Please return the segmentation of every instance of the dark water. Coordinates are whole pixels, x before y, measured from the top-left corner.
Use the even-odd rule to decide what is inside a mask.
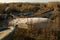
[[[21,13],[26,16],[27,15],[31,15],[35,12],[31,11],[26,11]]]
[[[51,14],[53,13],[52,10],[51,12],[44,13],[39,16],[43,17],[48,18],[53,15]]]
[[[6,27],[2,27],[1,29],[0,27],[0,32],[5,30],[10,29]]]
[[[13,15],[18,15],[20,13],[18,11],[14,10],[12,12]]]
[[[35,12],[31,11],[25,11],[21,12],[13,11],[12,14],[16,16],[16,15],[21,14],[25,16],[30,15],[31,15]]]

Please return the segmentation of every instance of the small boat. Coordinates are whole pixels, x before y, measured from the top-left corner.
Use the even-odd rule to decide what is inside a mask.
[[[0,28],[0,40],[9,40],[13,35],[15,31],[16,27],[15,25],[15,27],[9,26],[11,27],[6,27]]]

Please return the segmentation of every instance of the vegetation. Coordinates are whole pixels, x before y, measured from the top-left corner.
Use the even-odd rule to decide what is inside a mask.
[[[58,2],[59,3],[55,2],[57,3],[53,2],[49,2],[51,3],[10,3],[6,4],[8,3],[2,4],[0,4],[0,14],[1,14],[4,15],[2,14],[6,14],[10,15],[6,17],[8,18],[3,20],[7,20],[6,21],[11,19],[12,20],[14,18],[21,17],[19,18],[23,17],[21,18],[26,17],[38,17],[42,14],[46,13],[47,11],[52,10],[54,12],[52,14],[54,15],[54,19],[49,22],[51,23],[52,22],[54,26],[53,25],[53,29],[49,28],[41,29],[40,27],[40,29],[35,27],[33,24],[32,28],[26,29],[22,29],[18,27],[17,28],[15,33],[11,39],[12,40],[59,40],[58,37],[60,37],[60,36],[57,35],[60,33],[59,30],[60,32],[59,27],[60,29],[59,25],[60,27],[59,22],[60,24],[59,19],[60,15],[59,17],[60,13],[59,10],[60,12],[60,3]],[[26,16],[22,14],[29,11],[33,11],[33,14],[31,15],[26,15]],[[12,14],[15,12],[17,12],[17,15]],[[9,8],[9,9],[5,11],[5,10],[8,6]],[[31,26],[30,24],[29,27]],[[48,24],[47,26],[49,26]],[[6,24],[6,23],[5,22],[5,24]],[[7,22],[7,24],[8,24],[8,23]],[[57,32],[58,32],[58,33],[57,34]],[[1,16],[1,15],[0,15],[0,16]]]

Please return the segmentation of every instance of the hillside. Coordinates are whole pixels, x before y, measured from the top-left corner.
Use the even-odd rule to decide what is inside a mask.
[[[1,27],[3,25],[3,26],[6,25],[6,26],[10,26],[8,23],[9,21],[11,21],[12,19],[15,19],[15,18],[25,18],[25,17],[28,18],[28,17],[42,17],[42,18],[49,18],[50,19],[50,22],[49,23],[50,23],[49,25],[46,26],[50,26],[51,22],[54,26],[53,26],[53,29],[51,29],[50,27],[48,28],[41,29],[41,28],[39,29],[39,28],[36,28],[37,26],[36,25],[26,25],[26,24],[19,24],[14,35],[13,35],[13,37],[11,38],[11,40],[60,40],[60,39],[59,39],[60,38],[60,36],[58,36],[59,34],[58,33],[60,33],[60,31],[58,31],[60,29],[60,25],[59,24],[60,24],[60,21],[59,21],[60,20],[60,2],[48,2],[48,3],[8,3],[8,4],[7,3],[4,3],[4,4],[0,3],[0,22],[4,22],[0,24]],[[29,29],[22,29],[22,28],[19,28],[19,26],[22,26],[25,27],[25,26],[31,27],[32,26],[32,28],[29,28]],[[57,33],[57,32],[59,32]],[[2,21],[1,20],[2,20]],[[56,37],[57,37],[57,38]],[[59,38],[58,38],[59,37]],[[56,39],[55,39],[56,38]]]

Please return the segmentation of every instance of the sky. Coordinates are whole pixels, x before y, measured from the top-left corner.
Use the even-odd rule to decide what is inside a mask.
[[[5,3],[14,2],[49,2],[54,1],[52,2],[56,1],[60,2],[60,0],[0,0],[0,2],[4,3],[5,1]]]

